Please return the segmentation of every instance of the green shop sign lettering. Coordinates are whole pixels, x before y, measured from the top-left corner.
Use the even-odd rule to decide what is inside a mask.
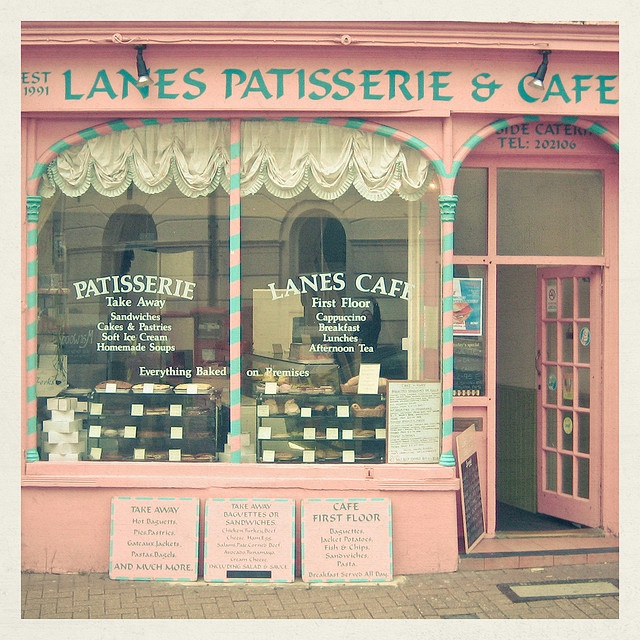
[[[62,72],[65,101],[91,100],[97,97],[106,97],[111,100],[126,100],[130,95],[168,100],[182,99],[195,100],[204,96],[213,86],[217,96],[236,101],[257,99],[273,101],[282,100],[344,101],[351,98],[369,101],[394,100],[408,102],[430,101],[436,103],[446,103],[456,98],[461,86],[453,71],[442,70],[424,71],[410,71],[399,69],[317,69],[281,68],[257,69],[226,68],[214,76],[201,67],[195,67],[184,71],[174,68],[153,69],[154,85],[138,88],[136,76],[124,69],[109,73],[106,69],[98,70],[92,78],[77,74],[71,69]],[[533,74],[524,75],[514,87],[512,83],[498,82],[488,71],[477,74],[469,80],[466,96],[479,103],[488,101],[498,94],[515,94],[526,103],[580,103],[588,94],[600,104],[615,104],[619,101],[611,95],[617,88],[617,76],[576,74],[565,77],[557,73],[548,78],[545,92],[537,93],[528,86],[528,81]],[[36,70],[22,72],[23,95],[28,96],[49,96],[55,81],[53,71]]]

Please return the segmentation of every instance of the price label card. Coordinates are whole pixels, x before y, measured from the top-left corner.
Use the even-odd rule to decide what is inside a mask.
[[[384,428],[376,428],[375,431],[375,435],[376,439],[386,439],[386,429]]]
[[[274,462],[275,460],[275,451],[273,450],[263,450],[263,457],[262,455],[263,462]]]
[[[339,437],[339,429],[337,428],[327,428],[326,431],[326,438],[329,439],[338,439]]]
[[[303,462],[314,462],[315,460],[315,451],[313,450],[304,450],[303,453]]]
[[[143,460],[145,459],[146,451],[144,448],[134,448],[134,460]]]
[[[182,416],[182,405],[180,404],[171,404],[169,408],[169,415],[174,417],[178,417]]]
[[[378,391],[379,383],[380,363],[374,364],[361,364],[360,366],[358,384],[358,394],[376,394]]]
[[[100,460],[101,458],[102,452],[102,448],[94,447],[93,446],[90,450],[89,456],[91,460]]]
[[[98,415],[96,416],[102,415],[102,407],[103,407],[102,403],[91,403],[90,411],[90,415]]]
[[[303,431],[303,438],[308,440],[309,439],[315,439],[316,435],[316,431],[314,427],[305,427]]]
[[[344,429],[342,432],[342,439],[347,440],[352,440],[353,438],[353,430],[351,429]]]
[[[154,391],[154,384],[152,383],[143,383],[142,393],[148,394],[152,394]]]
[[[124,429],[124,438],[136,438],[137,428],[136,426],[125,426]]]
[[[181,461],[181,450],[179,449],[169,449],[169,461]]]
[[[182,439],[183,437],[183,427],[179,426],[172,426],[170,430],[170,438],[173,439]]]
[[[271,427],[260,426],[258,430],[258,439],[270,439],[271,437]]]
[[[116,383],[107,383],[105,386],[105,392],[108,393],[116,393],[117,391],[117,387]]]
[[[88,410],[88,402],[86,401],[78,401],[77,406],[77,411],[81,413],[87,412]]]
[[[344,450],[343,453],[342,458],[343,462],[354,462],[355,460],[355,451],[351,450]]]
[[[336,409],[336,413],[337,417],[342,418],[348,418],[349,416],[349,406],[347,405],[338,405]]]
[[[101,437],[101,433],[102,429],[101,425],[90,425],[89,428],[89,432],[88,436],[92,438],[97,438]]]
[[[142,404],[132,404],[131,407],[131,415],[134,416],[143,416],[144,412],[144,405]]]
[[[265,385],[265,394],[273,395],[277,393],[277,382],[266,382]]]
[[[301,417],[311,417],[311,408],[307,407],[303,407],[302,409],[301,407]]]
[[[261,404],[257,406],[257,416],[260,417],[268,417],[270,414],[270,406],[266,404]]]

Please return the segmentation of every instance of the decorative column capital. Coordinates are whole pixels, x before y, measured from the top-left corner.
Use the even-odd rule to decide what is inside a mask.
[[[439,202],[441,219],[444,222],[452,222],[455,220],[455,216],[458,199],[458,195],[440,195],[438,198]]]
[[[26,200],[27,216],[27,222],[34,223],[38,223],[39,219],[40,209],[42,198],[41,196],[27,196]]]

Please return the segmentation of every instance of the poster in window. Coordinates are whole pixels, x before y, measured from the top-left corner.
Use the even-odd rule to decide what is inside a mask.
[[[478,336],[482,336],[482,287],[483,283],[482,278],[454,278],[453,309],[453,335]]]

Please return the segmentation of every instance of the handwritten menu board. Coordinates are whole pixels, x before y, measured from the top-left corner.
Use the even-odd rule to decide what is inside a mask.
[[[198,540],[200,503],[198,498],[181,498],[113,497],[111,504],[111,529],[109,575],[112,579],[133,580],[196,581],[198,572]]]
[[[457,462],[459,475],[462,484],[461,497],[465,549],[467,553],[485,536],[485,525],[477,455],[475,444],[475,425],[473,425],[456,437]]]
[[[211,582],[293,582],[295,562],[295,499],[242,499],[209,498],[205,504],[204,581]]]
[[[306,582],[384,582],[393,580],[392,549],[391,503],[388,498],[316,498],[302,500],[301,529],[302,547],[302,579]]]
[[[387,462],[392,463],[438,463],[440,454],[441,412],[442,403],[441,386],[439,382],[390,381],[387,390]]]

